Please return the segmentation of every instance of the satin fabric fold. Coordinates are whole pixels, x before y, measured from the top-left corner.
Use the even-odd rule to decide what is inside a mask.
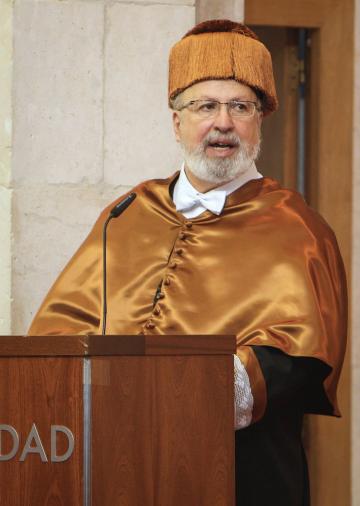
[[[347,314],[345,273],[334,234],[324,220],[306,204],[298,193],[281,188],[278,183],[268,178],[250,181],[228,197],[222,214],[216,217],[208,211],[196,218],[187,221],[175,208],[168,190],[178,174],[168,179],[147,181],[136,187],[137,198],[121,217],[111,221],[108,230],[108,334],[236,334],[240,355],[250,352],[250,345],[275,347],[294,357],[313,357],[331,366],[331,372],[323,384],[333,408],[333,414],[337,414],[336,389],[345,349]],[[113,202],[100,216],[88,237],[63,271],[44,301],[29,331],[31,335],[101,333],[102,295],[102,227]],[[154,305],[154,295],[162,280],[162,298]],[[254,365],[255,357],[246,358]]]

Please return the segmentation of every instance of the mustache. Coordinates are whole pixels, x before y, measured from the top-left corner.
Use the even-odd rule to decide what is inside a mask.
[[[231,146],[237,147],[241,145],[241,140],[237,134],[233,133],[221,134],[223,133],[217,132],[209,132],[203,140],[202,144],[205,148],[212,144],[219,143],[233,145]]]

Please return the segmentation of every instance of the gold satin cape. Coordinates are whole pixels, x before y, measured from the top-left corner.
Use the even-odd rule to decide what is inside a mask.
[[[176,211],[169,191],[178,177],[178,173],[168,179],[147,181],[136,187],[137,198],[123,214],[109,223],[107,246],[107,268],[108,334],[236,334],[239,355],[248,372],[254,398],[253,422],[262,417],[266,406],[266,387],[260,366],[251,345],[274,347],[293,357],[308,357],[319,359],[332,368],[324,383],[324,388],[335,415],[339,415],[336,398],[336,389],[345,350],[347,311],[346,283],[343,265],[334,234],[324,220],[306,204],[298,193],[283,188],[275,181],[268,178],[250,181],[229,196],[222,214],[218,217],[208,211],[189,221]],[[102,228],[112,204],[102,212],[87,238],[62,272],[42,304],[29,330],[29,335],[101,334],[102,316]],[[162,280],[162,298],[154,305],[154,295]]]

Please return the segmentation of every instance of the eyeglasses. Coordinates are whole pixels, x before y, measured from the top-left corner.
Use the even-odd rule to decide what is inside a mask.
[[[259,112],[260,108],[256,102],[250,101],[244,101],[232,100],[228,102],[222,102],[215,100],[192,100],[177,110],[180,111],[186,108],[200,118],[206,119],[207,118],[212,118],[218,115],[220,111],[221,105],[226,105],[228,113],[232,118],[249,118],[253,116],[256,110]]]

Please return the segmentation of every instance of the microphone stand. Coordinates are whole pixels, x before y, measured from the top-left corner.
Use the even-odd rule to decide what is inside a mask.
[[[125,211],[130,204],[134,201],[136,197],[136,193],[131,193],[125,198],[117,204],[111,210],[108,217],[105,222],[103,228],[103,235],[102,239],[103,245],[103,256],[102,254],[103,262],[103,316],[102,331],[102,335],[106,334],[107,307],[107,247],[106,249],[107,241],[107,228],[110,221],[114,218],[116,218]]]

